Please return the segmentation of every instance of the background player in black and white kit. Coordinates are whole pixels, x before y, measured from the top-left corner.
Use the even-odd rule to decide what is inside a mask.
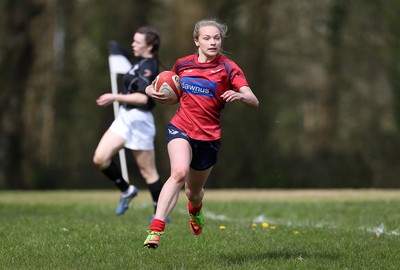
[[[123,178],[120,168],[112,159],[120,149],[125,147],[132,150],[133,156],[137,164],[141,174],[145,180],[151,193],[155,210],[162,186],[156,166],[155,162],[154,139],[156,131],[153,115],[151,111],[155,105],[154,100],[145,94],[145,89],[155,78],[158,74],[159,70],[158,51],[160,44],[160,38],[156,29],[150,26],[143,26],[136,31],[133,37],[132,47],[133,53],[137,60],[133,67],[123,78],[123,92],[120,94],[107,93],[100,96],[96,101],[99,106],[106,106],[112,104],[113,101],[118,101],[121,105],[118,115],[101,139],[95,151],[93,162],[122,192],[120,200],[115,212],[118,215],[122,214],[128,209],[130,201],[137,195],[138,189]]]

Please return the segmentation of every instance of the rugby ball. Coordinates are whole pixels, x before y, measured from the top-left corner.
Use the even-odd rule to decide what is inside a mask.
[[[182,93],[182,91],[179,77],[175,72],[171,71],[164,71],[160,73],[159,73],[155,80],[154,87],[155,91],[164,93],[165,97],[167,97],[167,101],[162,103],[165,104],[174,104],[178,103]]]

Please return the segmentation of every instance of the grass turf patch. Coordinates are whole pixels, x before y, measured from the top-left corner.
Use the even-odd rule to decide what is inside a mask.
[[[296,199],[271,199],[273,192],[264,200],[253,193],[246,199],[245,191],[236,190],[238,200],[233,193],[228,197],[225,192],[211,191],[204,199],[205,228],[200,236],[192,236],[190,232],[185,199],[183,195],[172,214],[159,248],[155,251],[143,248],[152,208],[148,192],[142,192],[133,202],[130,209],[123,216],[115,216],[114,211],[118,198],[118,193],[101,191],[83,192],[0,192],[0,263],[0,269],[396,269],[400,263],[398,248],[400,230],[399,197],[393,196],[389,198],[362,196],[345,196],[338,191],[336,200],[334,196],[317,200],[306,192],[307,196]]]

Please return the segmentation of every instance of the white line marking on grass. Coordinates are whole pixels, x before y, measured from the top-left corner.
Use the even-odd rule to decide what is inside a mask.
[[[251,221],[254,223],[262,223],[266,222],[267,223],[277,225],[283,225],[281,224],[275,220],[269,219],[264,216],[265,215],[260,215],[256,217]]]
[[[253,218],[248,218],[230,217],[223,214],[218,214],[211,212],[208,210],[204,212],[205,218],[210,220],[230,222],[241,223],[245,224],[258,223],[268,223],[272,225],[279,226],[283,226],[295,228],[303,227],[306,228],[329,229],[337,229],[340,228],[336,225],[325,221],[321,221],[317,223],[307,222],[294,223],[289,220],[274,220],[267,217],[263,215],[259,215]],[[398,230],[385,231],[385,227],[382,222],[379,226],[375,227],[362,227],[358,228],[369,233],[374,233],[378,237],[382,235],[400,236],[400,231]],[[150,208],[152,204],[146,203],[137,203],[139,204],[134,204],[134,208],[141,209],[149,207]],[[184,207],[178,207],[173,210],[182,215],[188,215],[187,209]]]
[[[236,218],[231,218],[226,216],[222,214],[215,214],[209,211],[205,211],[204,214],[205,218],[213,220],[225,221],[248,222],[248,220],[240,220]],[[183,215],[188,215],[188,211],[182,208],[177,208],[176,211]]]
[[[256,216],[252,219],[241,219],[237,217],[236,218],[232,218],[222,214],[216,214],[208,211],[204,213],[204,214],[207,219],[222,221],[234,222],[241,223],[262,223],[266,222],[272,225],[289,227],[296,228],[303,227],[307,228],[328,229],[336,229],[340,228],[337,225],[322,221],[314,224],[310,222],[304,223],[293,223],[292,221],[274,220],[268,218],[263,215]],[[376,234],[378,237],[383,234],[388,235],[396,236],[400,236],[400,231],[398,230],[384,231],[384,226],[383,222],[380,226],[372,228],[359,228],[359,229],[372,233]],[[187,215],[187,212],[180,208],[176,210],[181,214]]]
[[[234,221],[235,219],[230,218],[225,216],[225,215],[220,214],[216,214],[209,212],[205,212],[204,214],[206,218],[214,220],[225,221]]]
[[[400,232],[397,230],[385,231],[385,227],[383,223],[381,223],[378,227],[370,228],[359,228],[366,231],[374,233],[377,237],[379,237],[383,234],[387,235],[398,236],[400,235]]]

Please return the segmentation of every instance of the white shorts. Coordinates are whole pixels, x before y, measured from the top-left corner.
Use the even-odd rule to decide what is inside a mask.
[[[144,111],[137,109],[132,109],[128,110],[121,106],[117,117],[111,125],[109,129],[120,136],[125,139],[125,147],[132,150],[154,150],[154,139],[156,131],[153,114],[149,111]]]

